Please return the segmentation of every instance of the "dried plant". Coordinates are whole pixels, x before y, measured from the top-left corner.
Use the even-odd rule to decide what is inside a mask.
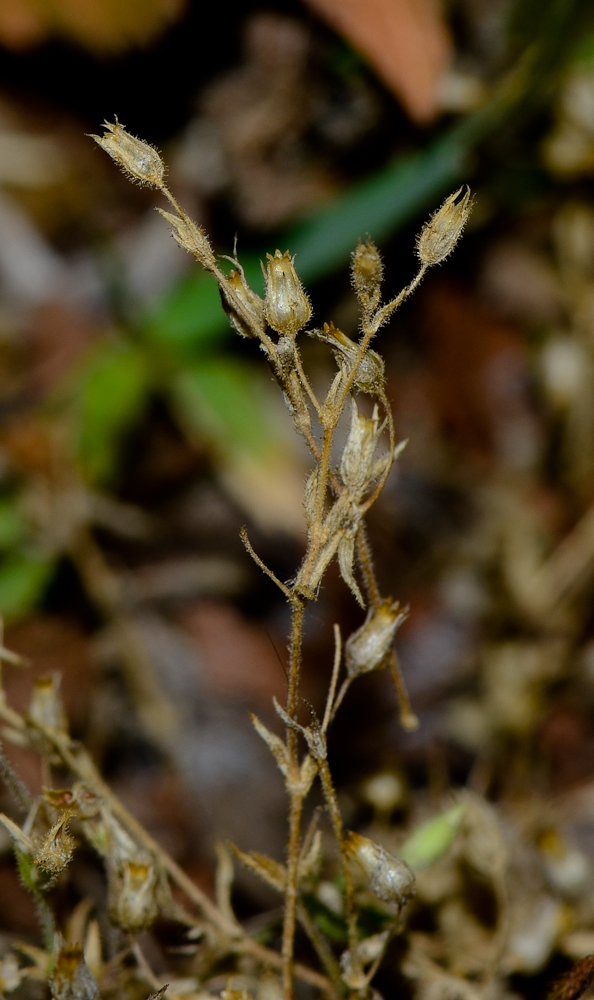
[[[159,988],[136,939],[161,914],[186,925],[203,950],[204,986],[221,962],[248,957],[255,975],[280,974],[277,992],[290,1000],[295,976],[327,996],[366,995],[404,905],[415,892],[415,877],[406,863],[369,839],[345,830],[328,762],[328,729],[349,686],[362,674],[389,667],[399,698],[401,724],[409,731],[417,726],[399,671],[393,640],[406,611],[379,591],[365,529],[365,516],[382,490],[399,450],[384,386],[384,360],[370,347],[374,336],[418,286],[428,268],[442,262],[454,248],[471,210],[470,192],[452,194],[424,228],[416,244],[421,267],[412,282],[385,304],[381,303],[383,264],[372,241],[360,242],[352,256],[352,284],[360,306],[360,337],[355,343],[330,323],[307,333],[331,346],[337,369],[324,399],[318,398],[304,370],[298,339],[312,316],[312,307],[289,252],[269,254],[266,263],[266,293],[263,299],[249,287],[236,254],[229,275],[224,272],[203,230],[188,217],[165,185],[165,167],[156,149],[133,137],[116,121],[97,141],[134,181],[160,190],[176,213],[161,211],[179,244],[216,278],[229,319],[239,334],[259,341],[298,432],[304,437],[314,462],[303,493],[307,531],[304,557],[291,582],[280,581],[254,551],[244,529],[241,537],[251,557],[282,591],[292,611],[286,703],[273,705],[286,730],[283,740],[253,715],[254,728],[268,746],[283,777],[289,802],[288,841],[284,863],[234,847],[235,856],[285,897],[281,953],[256,942],[240,924],[231,908],[232,858],[226,849],[220,846],[216,904],[210,900],[144,830],[106,786],[85,749],[69,737],[56,677],[37,681],[28,713],[17,714],[0,693],[0,713],[7,738],[38,750],[44,761],[47,789],[34,801],[1,755],[0,769],[27,817],[21,827],[4,814],[0,819],[13,840],[22,879],[36,899],[45,931],[45,950],[29,950],[33,965],[13,971],[13,977],[49,978],[53,997],[84,998],[97,996],[101,963],[91,922],[82,949],[61,943],[46,893],[70,864],[77,836],[85,838],[103,859],[107,875],[109,919],[123,934],[140,976],[153,991]],[[307,605],[316,599],[325,573],[335,556],[343,579],[368,617],[344,644],[345,679],[339,687],[344,650],[338,626],[334,626],[335,657],[322,720],[310,708],[307,723],[301,721],[300,683],[303,623]],[[321,837],[314,821],[304,836],[302,829],[303,804],[318,776],[336,843],[342,879],[348,947],[339,959],[309,914],[303,899],[311,876],[320,867]],[[360,905],[371,894],[381,902],[383,932],[360,939]],[[310,939],[323,971],[300,965],[293,958],[297,923]],[[350,414],[350,426],[339,463],[332,462],[338,429],[344,413]],[[174,901],[170,887],[176,885],[199,911],[198,919]],[[62,789],[50,786],[54,769],[71,774],[70,786]],[[223,995],[239,998],[245,994],[229,988]],[[0,657],[14,663],[14,655],[2,649]],[[370,407],[357,396],[371,396]]]

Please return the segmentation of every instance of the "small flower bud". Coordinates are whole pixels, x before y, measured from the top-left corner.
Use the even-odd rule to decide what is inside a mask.
[[[116,119],[115,125],[105,121],[104,126],[108,131],[102,136],[90,135],[130,177],[142,185],[161,187],[163,183],[165,168],[160,156],[155,148],[126,132]]]
[[[78,945],[73,947],[64,947],[60,950],[53,975],[50,981],[51,996],[53,1000],[95,1000],[99,995],[98,986],[84,959],[82,948]]]
[[[353,287],[361,305],[366,309],[376,309],[379,303],[381,294],[381,283],[383,275],[383,264],[378,249],[369,237],[365,243],[359,242],[351,258],[351,274]]]
[[[294,337],[297,333],[308,321],[312,313],[311,303],[294,268],[293,260],[288,251],[283,254],[277,249],[273,257],[267,253],[267,280],[265,306],[265,316],[270,327],[279,333]]]
[[[153,864],[139,864],[128,860],[120,872],[113,872],[110,881],[110,900],[109,911],[112,922],[128,933],[136,933],[149,927],[156,918],[158,910],[155,892],[156,886],[156,873]]]
[[[171,224],[173,237],[180,247],[195,256],[203,266],[210,270],[216,266],[216,261],[208,239],[204,231],[187,216],[177,216],[162,209],[158,208],[159,213]]]
[[[387,654],[391,649],[395,633],[406,617],[405,612],[401,610],[399,604],[387,600],[376,610],[370,609],[363,625],[349,637],[345,645],[345,657],[347,673],[353,679],[362,674],[368,673],[381,667]]]
[[[49,875],[55,878],[66,868],[72,859],[75,844],[74,840],[67,830],[67,824],[70,816],[66,813],[54,824],[47,834],[39,850],[33,860],[36,865]]]
[[[346,849],[349,856],[356,861],[369,880],[369,888],[381,899],[385,902],[395,903],[400,907],[415,894],[415,881],[414,874],[405,862],[387,853],[385,849],[368,838],[353,832],[348,832]]]
[[[440,263],[447,258],[454,248],[463,231],[473,206],[473,199],[468,186],[461,199],[457,201],[462,191],[462,187],[447,198],[441,206],[431,217],[422,230],[417,239],[417,254],[422,264],[426,266],[432,266]]]
[[[30,720],[43,726],[63,731],[67,730],[67,721],[60,695],[61,676],[56,673],[49,676],[37,677],[34,682],[33,692],[28,710],[28,715]]]

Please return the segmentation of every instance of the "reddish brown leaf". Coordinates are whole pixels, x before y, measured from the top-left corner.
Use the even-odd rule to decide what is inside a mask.
[[[450,59],[451,45],[449,34],[435,0],[306,0],[339,34],[341,34],[369,59],[379,76],[390,90],[400,99],[412,119],[420,123],[428,122],[435,116],[438,106],[438,86]]]

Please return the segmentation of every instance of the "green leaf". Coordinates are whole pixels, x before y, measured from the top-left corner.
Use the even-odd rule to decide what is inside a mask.
[[[16,496],[0,499],[0,550],[4,550],[12,548],[19,544],[25,537],[27,533],[27,525],[23,513],[19,498]]]
[[[102,345],[89,360],[77,380],[74,389],[77,418],[77,435],[76,450],[84,477],[91,483],[103,483],[110,480],[116,472],[122,436],[138,422],[147,404],[152,386],[152,377],[148,353],[137,346],[117,341],[111,341]]]
[[[430,866],[444,856],[450,848],[460,827],[465,814],[466,808],[462,803],[452,807],[420,825],[405,842],[399,852],[399,857],[403,860],[415,871],[419,871]]]
[[[142,323],[142,334],[154,343],[165,346],[177,354],[185,357],[208,350],[222,342],[230,330],[230,324],[221,304],[217,283],[213,276],[203,271],[198,271],[175,286],[161,301],[152,314],[148,315]]]
[[[15,553],[6,557],[0,565],[0,613],[6,621],[13,621],[26,615],[33,609],[40,599],[52,573],[54,564],[52,560],[29,556],[22,553]]]
[[[251,366],[229,358],[217,358],[208,360],[180,372],[173,384],[174,400],[187,426],[208,438],[223,456],[238,451],[256,458],[266,458],[278,445],[279,439],[263,401],[262,384],[259,376]]]

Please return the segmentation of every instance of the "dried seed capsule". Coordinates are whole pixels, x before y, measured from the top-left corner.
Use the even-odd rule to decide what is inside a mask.
[[[369,237],[365,243],[359,241],[351,259],[351,274],[353,286],[358,299],[365,309],[375,309],[379,303],[381,292],[381,283],[383,275],[383,264],[378,249]]]
[[[447,198],[441,206],[431,217],[422,230],[417,239],[417,253],[421,263],[427,266],[432,266],[440,263],[447,258],[454,248],[462,232],[471,212],[473,204],[473,199],[468,186],[461,199],[457,201],[462,191],[462,187]]]
[[[110,882],[110,918],[115,924],[128,933],[136,933],[149,927],[156,918],[158,910],[155,891],[156,887],[156,873],[153,864],[140,864],[129,861],[123,865],[121,873],[113,873]]]
[[[349,637],[345,645],[345,657],[347,673],[351,679],[381,667],[387,654],[391,649],[395,633],[406,617],[406,613],[400,607],[398,603],[387,600],[376,610],[370,609],[363,625]]]
[[[265,316],[270,327],[279,333],[293,337],[308,321],[312,313],[310,300],[302,285],[294,267],[293,260],[288,251],[283,254],[277,249],[273,257],[267,253],[267,278],[265,308]]]
[[[34,858],[34,863],[45,872],[56,878],[68,865],[72,859],[75,843],[67,828],[70,814],[66,813],[54,824],[45,837],[41,846]]]
[[[66,731],[67,725],[66,716],[60,696],[61,676],[56,673],[49,676],[36,677],[34,683],[33,691],[27,714],[31,720],[43,726],[59,730]]]
[[[385,366],[382,357],[373,350],[368,349],[361,360],[354,381],[355,387],[364,392],[376,394],[383,389],[385,374]],[[359,353],[359,345],[353,341],[331,323],[325,323],[323,329],[314,331],[310,334],[331,345],[334,349],[335,358],[339,366],[346,364],[347,374],[350,370]]]
[[[104,126],[108,131],[102,136],[90,135],[132,179],[143,185],[162,187],[165,168],[160,156],[156,149],[145,142],[129,134],[117,120],[114,124],[104,122]]]
[[[415,878],[413,873],[405,862],[387,853],[385,849],[368,838],[353,832],[348,832],[346,847],[349,856],[356,861],[369,880],[369,887],[381,900],[402,905],[415,894]]]
[[[242,269],[238,268],[231,271],[225,283],[221,285],[221,295],[224,308],[236,332],[245,337],[254,337],[254,330],[264,331],[264,302],[248,285]]]
[[[95,1000],[99,995],[98,986],[84,959],[82,948],[78,945],[73,947],[64,947],[60,950],[53,975],[50,981],[51,996],[53,1000]]]
[[[374,457],[380,435],[383,429],[379,422],[378,410],[376,405],[371,419],[359,414],[356,402],[352,398],[351,424],[348,437],[342,454],[340,471],[342,479],[350,495],[356,498],[360,498],[374,477]]]

